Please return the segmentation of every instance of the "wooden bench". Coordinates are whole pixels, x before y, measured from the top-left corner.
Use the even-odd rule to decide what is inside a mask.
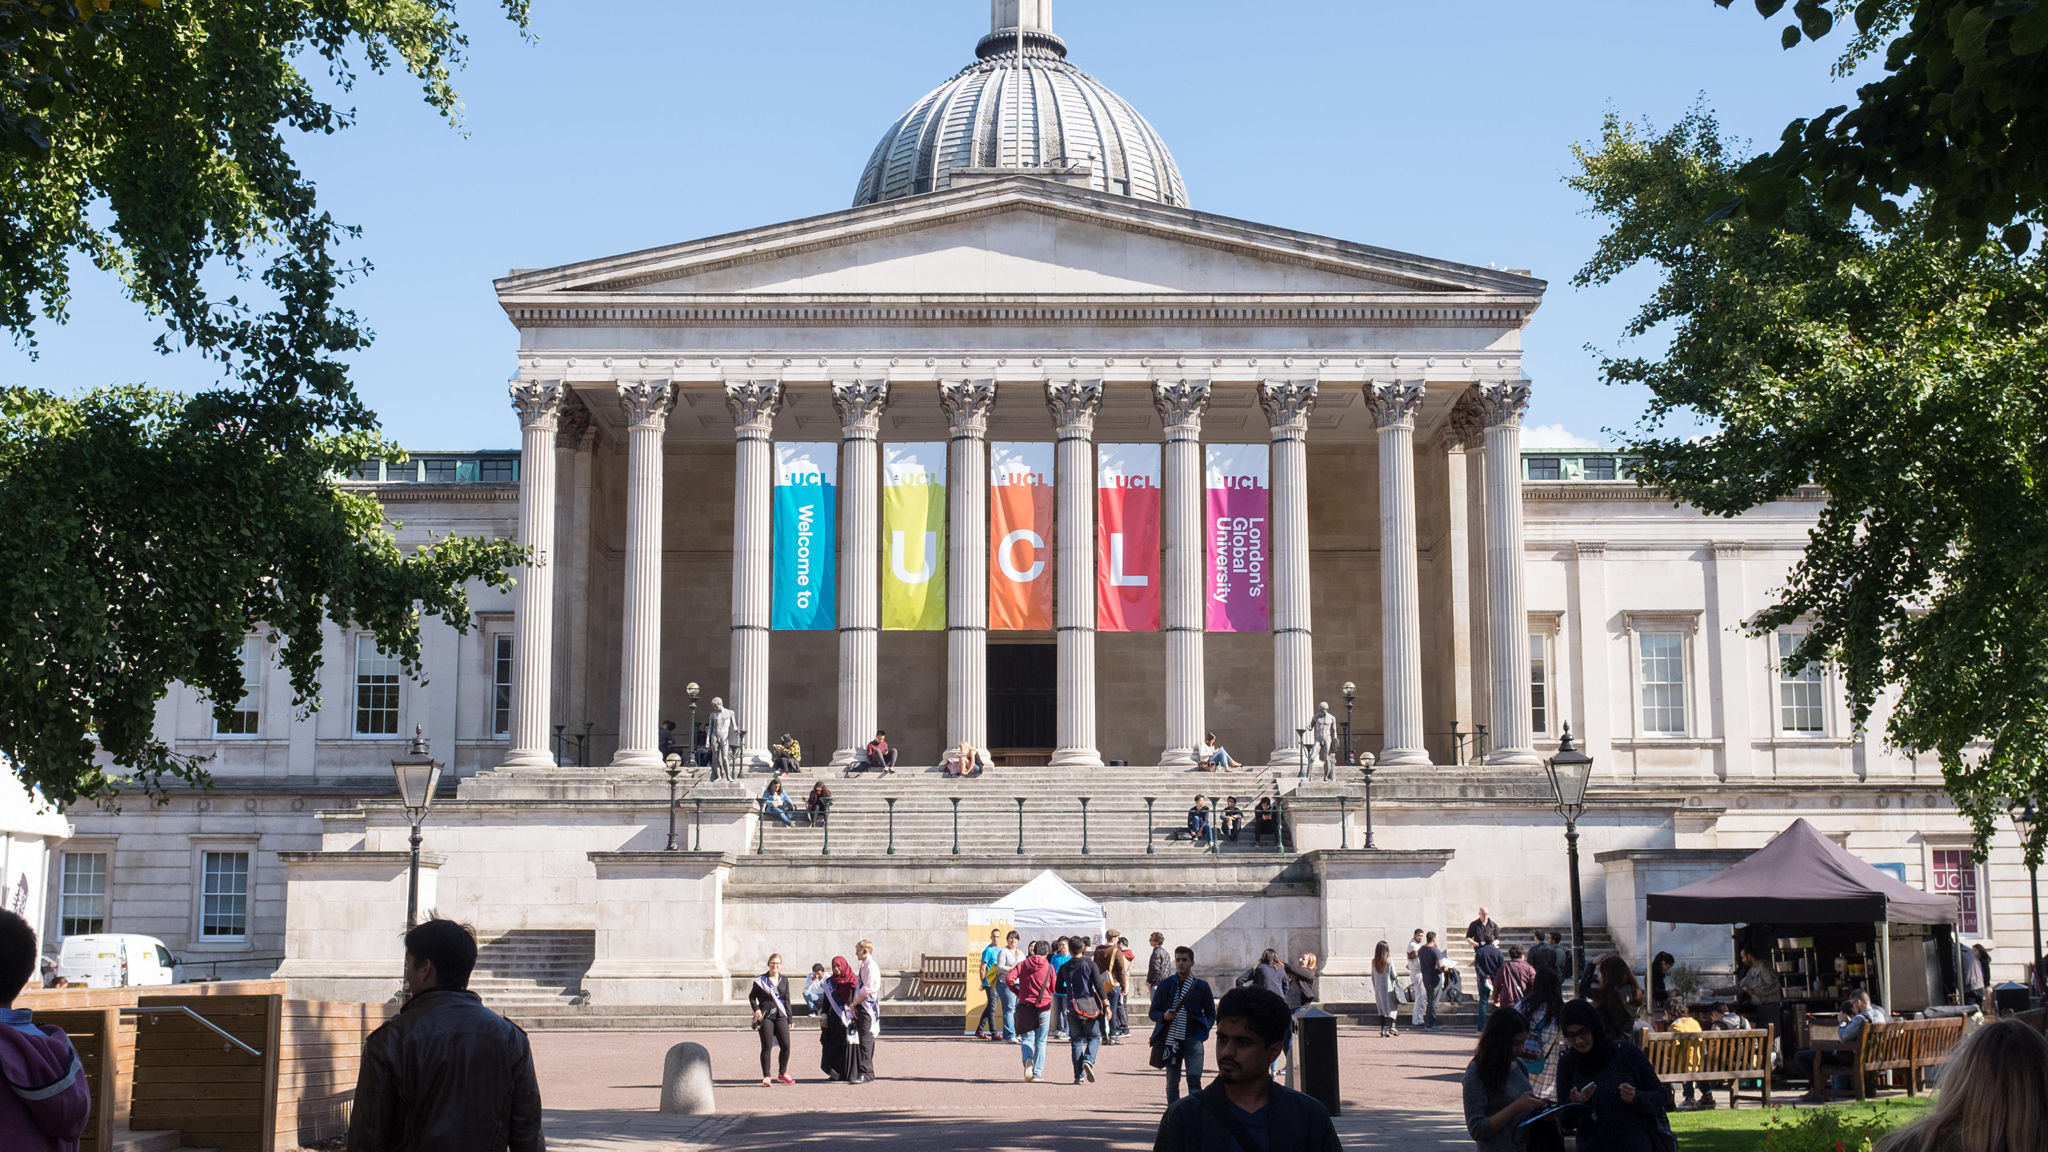
[[[967,975],[967,958],[962,955],[941,955],[923,954],[907,1000],[932,1001],[964,1000]]]
[[[1926,1072],[1945,1063],[1950,1052],[1962,1038],[1965,1021],[1960,1016],[1936,1019],[1894,1022],[1866,1026],[1860,1034],[1852,1076],[1859,1100],[1868,1099],[1868,1077],[1877,1073],[1905,1072],[1907,1094],[1915,1096],[1924,1085]]]
[[[1728,1081],[1731,1108],[1738,1102],[1741,1079],[1756,1079],[1762,1082],[1761,1098],[1765,1107],[1771,1104],[1771,1057],[1775,1039],[1775,1027],[1762,1029],[1690,1032],[1652,1032],[1645,1039],[1645,1053],[1660,1079],[1667,1084]]]

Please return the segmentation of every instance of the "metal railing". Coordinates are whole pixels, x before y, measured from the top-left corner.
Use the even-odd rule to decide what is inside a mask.
[[[938,816],[945,822],[935,829],[927,822],[922,830],[927,837],[935,831],[942,838],[930,846],[934,854],[956,856],[998,853],[995,840],[988,841],[986,852],[962,851],[962,816],[976,822],[985,839],[995,816],[1016,822],[1015,856],[1033,851],[1027,818],[1076,818],[1079,855],[1121,850],[1124,831],[1112,833],[1112,845],[1105,845],[1101,825],[1105,818],[1127,827],[1129,817],[1142,814],[1145,855],[1155,855],[1162,826],[1170,841],[1186,835],[1186,821],[1160,822],[1155,808],[1160,797],[1108,798],[1078,796],[1049,805],[1055,816],[1047,817],[1048,803],[1015,796],[881,797],[879,806],[870,801],[853,805],[838,798],[827,801],[822,819],[812,815],[804,805],[794,806],[793,823],[783,828],[754,801],[755,856],[767,856],[768,840],[817,829],[816,855],[833,856],[833,827],[839,827],[839,855],[876,850],[890,856],[917,849],[903,845],[898,824],[899,804],[905,816]],[[1297,803],[1275,790],[1248,794],[1240,809],[1242,828],[1254,834],[1253,846],[1230,853],[1286,852],[1292,839],[1287,821]],[[1268,848],[1260,846],[1256,824],[1258,799],[1272,801],[1274,843]],[[1211,807],[1211,841],[1220,846],[1225,840],[1220,803]],[[880,845],[862,844],[861,834],[880,824]],[[698,800],[695,823],[701,830],[702,802]],[[1348,810],[1348,797],[1339,797],[1340,809]],[[1004,831],[1001,850],[1011,850]],[[778,855],[800,854],[778,850]]]
[[[162,1014],[183,1014],[221,1037],[227,1044],[240,1049],[253,1057],[262,1058],[262,1053],[231,1034],[186,1005],[164,1006],[124,1007],[119,1010],[122,1015],[147,1015],[153,1019]]]

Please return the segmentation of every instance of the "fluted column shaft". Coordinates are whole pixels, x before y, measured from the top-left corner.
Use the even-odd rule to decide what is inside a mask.
[[[842,421],[842,437],[838,629],[840,670],[837,740],[831,764],[840,768],[860,758],[868,741],[879,726],[878,681],[879,565],[879,420],[888,400],[887,380],[852,380],[833,382],[833,399]]]
[[[1270,487],[1272,527],[1272,621],[1274,636],[1274,747],[1269,761],[1276,766],[1296,765],[1301,756],[1297,729],[1308,727],[1316,707],[1313,698],[1313,657],[1308,560],[1306,429],[1317,391],[1315,380],[1273,380],[1260,384],[1260,402],[1268,418],[1271,435]]]
[[[782,385],[776,380],[728,381],[725,387],[727,405],[734,422],[736,445],[734,513],[730,706],[744,735],[738,765],[751,766],[767,764],[770,637],[770,519],[774,463],[773,420],[782,398]]]
[[[511,400],[522,422],[519,529],[519,542],[533,550],[531,565],[518,575],[516,608],[515,670],[506,767],[552,767],[555,762],[548,745],[553,675],[552,658],[556,472],[555,447],[563,390],[559,382],[514,380],[510,386]]]
[[[1520,442],[1520,416],[1529,401],[1530,387],[1520,383],[1489,383],[1479,385],[1479,398],[1484,426],[1487,500],[1487,562],[1490,686],[1489,763],[1527,765],[1540,763],[1531,747],[1529,670],[1523,572]]]
[[[618,743],[612,762],[614,767],[659,768],[658,725],[662,572],[663,441],[667,416],[674,402],[674,387],[665,380],[618,384],[618,394],[628,426],[627,531],[621,645],[620,716]]]
[[[1165,632],[1165,744],[1160,764],[1185,768],[1204,734],[1205,710],[1203,561],[1205,554],[1202,528],[1204,489],[1201,425],[1211,391],[1208,380],[1160,381],[1154,385],[1154,399],[1164,430],[1162,465],[1164,535],[1162,625]]]
[[[1047,402],[1056,428],[1057,548],[1056,624],[1057,630],[1057,746],[1051,762],[1056,766],[1100,767],[1103,762],[1097,745],[1096,700],[1095,504],[1097,499],[1092,434],[1102,395],[1101,380],[1066,380],[1047,383]]]
[[[994,379],[944,380],[939,384],[941,403],[949,419],[948,646],[946,737],[949,748],[964,740],[979,748],[987,747],[988,515],[989,464],[986,434],[988,416],[997,395]]]
[[[1380,543],[1384,745],[1377,762],[1383,765],[1427,764],[1430,759],[1424,743],[1414,449],[1414,417],[1425,395],[1421,381],[1367,384],[1365,393],[1378,427],[1380,498]]]

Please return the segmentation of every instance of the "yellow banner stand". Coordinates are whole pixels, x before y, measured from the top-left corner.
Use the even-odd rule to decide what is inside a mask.
[[[982,957],[992,930],[1006,935],[1012,926],[1007,910],[992,908],[973,909],[968,916],[966,962],[965,966],[966,978],[963,1033],[972,1035],[988,998]]]

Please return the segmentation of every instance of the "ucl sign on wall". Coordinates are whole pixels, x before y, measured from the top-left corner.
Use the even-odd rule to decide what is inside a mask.
[[[836,629],[837,443],[777,444],[773,492],[771,625],[775,630],[800,631]]]

